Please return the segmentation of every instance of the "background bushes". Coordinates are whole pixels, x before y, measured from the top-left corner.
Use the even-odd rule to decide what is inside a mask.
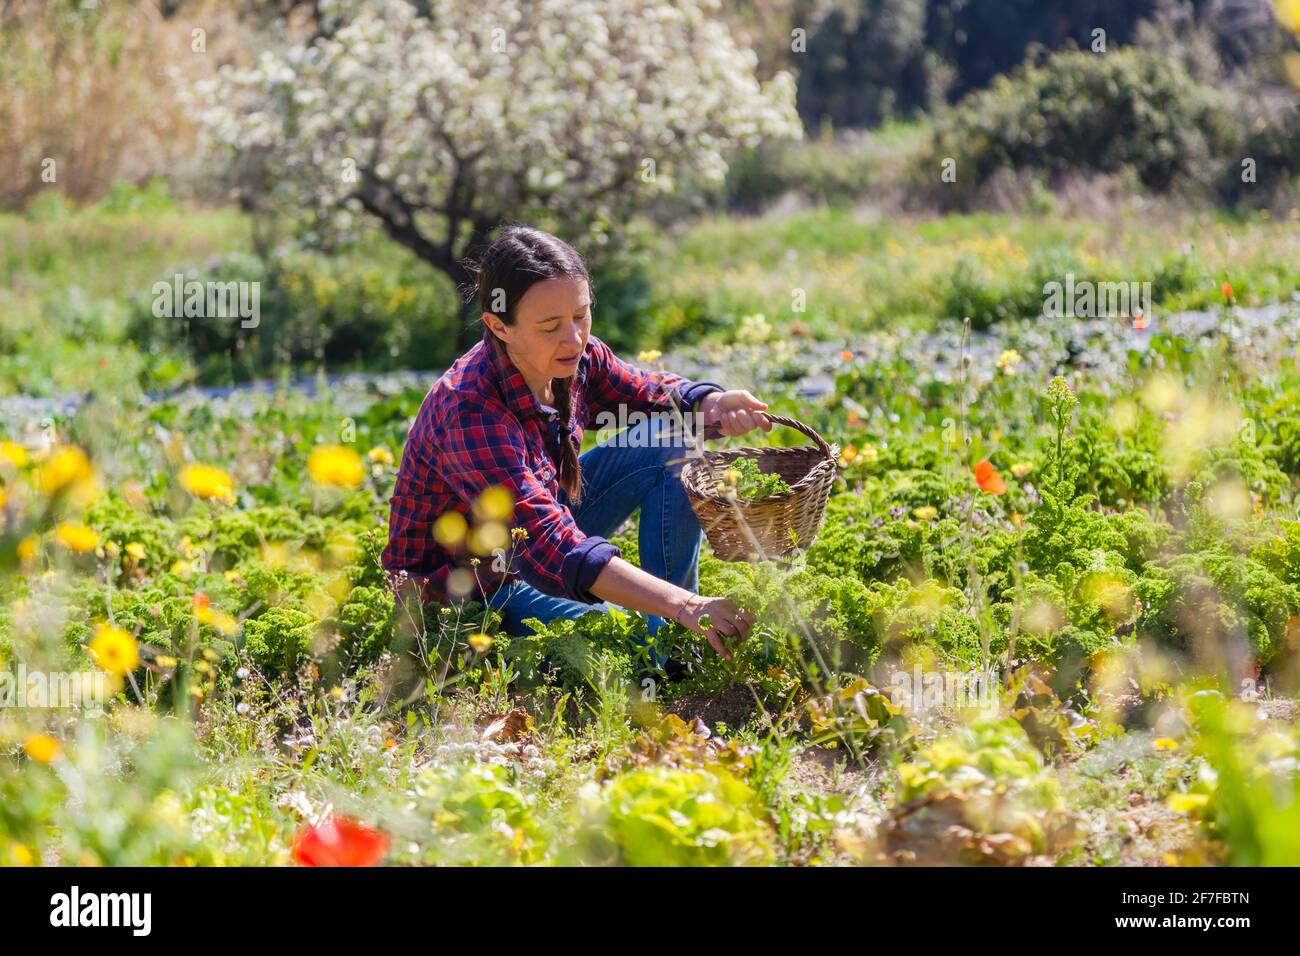
[[[437,281],[429,269],[413,261],[384,262],[331,258],[304,251],[264,260],[250,253],[233,253],[211,259],[200,268],[181,269],[185,281],[260,283],[260,317],[256,327],[244,328],[239,317],[155,317],[153,289],[134,298],[127,337],[148,352],[179,351],[194,361],[201,381],[215,382],[264,374],[284,364],[304,362],[377,368],[435,368],[452,360],[453,324],[460,314],[450,285]],[[174,272],[157,277],[170,285]]]
[[[260,317],[255,327],[245,328],[239,317],[155,317],[153,282],[130,302],[127,339],[153,355],[178,354],[192,362],[202,383],[213,384],[265,375],[297,362],[374,370],[446,368],[457,356],[458,324],[478,322],[473,308],[463,308],[449,281],[403,251],[390,246],[381,250],[361,249],[352,255],[334,256],[303,250],[261,257],[252,252],[235,252],[213,257],[200,266],[191,265],[166,271],[154,280],[171,286],[178,271],[186,281],[260,283]],[[593,265],[593,284],[599,299],[601,337],[617,349],[631,349],[641,340],[650,317],[650,289],[640,254],[633,250]]]
[[[1026,66],[970,97],[938,122],[932,151],[923,165],[926,180],[935,181],[943,159],[956,158],[956,184],[944,184],[952,194],[965,196],[1003,170],[1029,171],[1050,177],[1071,172],[1110,174],[1130,171],[1142,186],[1159,192],[1182,181],[1206,182],[1233,142],[1228,100],[1218,91],[1198,83],[1173,60],[1153,58],[1134,48],[1101,55],[1073,50],[1055,54],[1040,65]]]

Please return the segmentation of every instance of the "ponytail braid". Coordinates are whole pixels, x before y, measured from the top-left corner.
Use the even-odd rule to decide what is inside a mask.
[[[553,386],[557,408],[561,425],[560,472],[559,480],[570,501],[575,504],[580,503],[582,495],[581,467],[577,450],[570,438],[569,429],[572,417],[571,400],[571,390],[576,377],[571,376],[566,378],[553,380]]]

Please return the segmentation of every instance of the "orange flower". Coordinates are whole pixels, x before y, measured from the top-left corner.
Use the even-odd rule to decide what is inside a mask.
[[[841,360],[847,362],[852,361],[854,357],[854,352],[847,350],[843,350],[840,355]]]
[[[58,740],[48,735],[39,733],[30,735],[24,742],[24,749],[30,758],[42,764],[48,764],[55,760],[62,752],[62,746]]]
[[[295,862],[305,866],[347,867],[372,866],[378,864],[387,853],[390,843],[388,835],[345,817],[336,817],[324,823],[304,828],[298,835],[293,846],[292,855]]]
[[[1225,281],[1222,286],[1221,293],[1222,291],[1222,298],[1226,301],[1230,299],[1233,295],[1233,288],[1230,282]]]
[[[975,479],[980,489],[987,493],[998,495],[1004,494],[1006,490],[1005,482],[987,459],[979,462],[974,469]]]
[[[1139,332],[1144,331],[1147,327],[1148,321],[1145,315],[1139,312],[1133,319],[1133,326],[1134,330]]]

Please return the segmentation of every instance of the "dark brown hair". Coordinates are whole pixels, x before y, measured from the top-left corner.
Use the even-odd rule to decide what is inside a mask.
[[[494,314],[510,327],[514,325],[517,306],[531,286],[542,280],[563,277],[579,278],[590,283],[590,276],[585,262],[576,250],[559,238],[549,233],[521,225],[508,227],[471,268],[477,275],[477,284],[473,291],[482,312]],[[575,376],[553,379],[553,388],[561,425],[559,481],[571,502],[576,503],[581,500],[581,475],[577,451],[568,439],[568,430],[572,416],[571,397]],[[484,322],[484,338],[488,347],[495,349],[502,359],[508,358],[504,344]]]

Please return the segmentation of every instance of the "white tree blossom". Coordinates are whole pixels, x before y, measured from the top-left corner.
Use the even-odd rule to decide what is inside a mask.
[[[718,182],[725,174],[727,153],[767,138],[801,136],[794,104],[794,79],[786,72],[760,83],[754,52],[736,45],[713,0],[429,0],[417,9],[403,0],[323,0],[324,35],[263,55],[254,69],[227,69],[198,92],[199,114],[213,141],[237,152],[262,151],[282,198],[317,217],[322,229],[347,230],[364,211],[377,218],[389,235],[456,279],[459,260],[506,217],[552,225],[571,239],[602,241],[613,224],[656,190],[669,190],[683,176]]]

